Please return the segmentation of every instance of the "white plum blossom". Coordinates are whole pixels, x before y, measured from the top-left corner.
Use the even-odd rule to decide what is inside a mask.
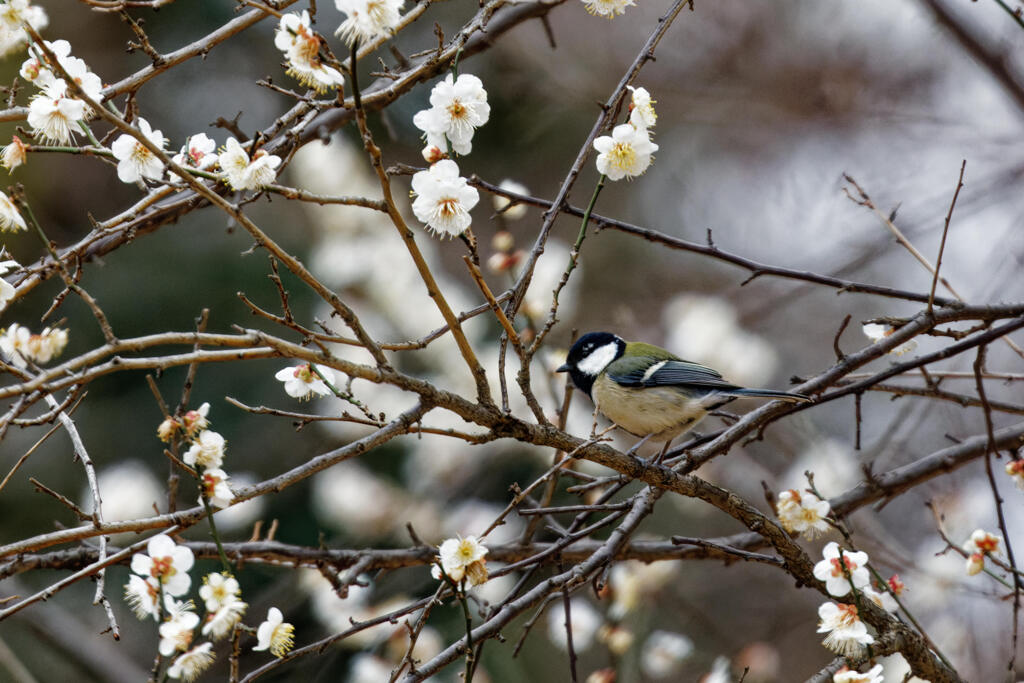
[[[830,542],[823,549],[823,560],[815,565],[813,572],[816,578],[826,583],[826,588],[829,594],[838,597],[848,594],[852,586],[859,590],[870,585],[870,577],[867,567],[868,557],[866,553],[845,550],[841,550],[836,542]]]
[[[192,641],[194,630],[199,623],[199,616],[190,609],[192,603],[183,603],[175,601],[168,596],[166,600],[170,618],[159,625],[160,640],[159,645],[159,651],[162,656],[169,656],[177,651],[183,652],[189,649]]]
[[[68,342],[68,333],[65,329],[53,328],[46,328],[38,334],[33,334],[26,328],[16,323],[12,323],[0,336],[0,351],[14,366],[25,369],[29,360],[38,364],[45,364],[62,352]]]
[[[75,130],[84,119],[86,114],[84,101],[71,97],[67,90],[67,85],[63,79],[56,79],[31,100],[27,120],[35,135],[43,141],[58,145],[66,145],[72,142]]]
[[[300,13],[289,13],[282,16],[275,33],[275,46],[282,51],[288,62],[287,73],[305,86],[322,93],[332,88],[341,88],[344,82],[342,72],[322,62],[320,55],[321,39],[312,28],[308,11],[304,10]]]
[[[237,599],[240,594],[240,587],[238,582],[231,574],[219,573],[210,573],[204,577],[203,584],[199,590],[200,597],[204,602],[207,612],[215,612],[225,605]]]
[[[966,562],[966,571],[969,576],[976,575],[983,570],[986,556],[998,553],[1002,539],[1000,535],[990,533],[980,528],[974,531],[962,549],[968,554]]]
[[[159,615],[159,583],[153,577],[145,578],[134,574],[129,577],[129,583],[125,585],[125,598],[130,607],[139,619],[144,619],[150,615],[156,620]]]
[[[860,653],[865,645],[873,644],[874,639],[867,631],[866,625],[859,619],[858,611],[855,605],[827,602],[820,606],[818,612],[820,621],[817,633],[827,633],[823,645],[834,652],[846,656],[854,656]]]
[[[228,476],[222,469],[216,468],[208,468],[203,470],[201,478],[201,484],[203,495],[208,499],[211,506],[215,508],[225,508],[230,506],[233,499],[234,495],[228,483]]]
[[[171,538],[163,533],[151,538],[147,545],[148,555],[137,553],[132,557],[131,570],[143,577],[151,577],[160,584],[165,595],[179,596],[188,592],[192,581],[188,573],[194,562],[194,556],[189,548],[175,544]]]
[[[206,642],[195,647],[176,658],[167,671],[167,677],[183,680],[187,683],[194,680],[211,665],[215,658],[211,643]]]
[[[826,501],[822,500],[812,493],[808,492],[800,492],[794,489],[790,489],[780,493],[776,504],[776,510],[779,521],[787,532],[803,534],[808,540],[812,540],[818,535],[829,530],[829,525],[826,518],[830,512],[830,504]]]
[[[144,178],[159,180],[163,173],[163,162],[148,148],[134,136],[127,134],[121,134],[111,145],[111,150],[114,156],[118,160],[117,173],[120,180],[126,183],[135,183]],[[160,130],[153,130],[148,122],[142,118],[138,118],[138,127],[143,136],[162,151],[166,144],[166,139]]]
[[[591,646],[598,631],[603,621],[603,617],[591,605],[588,601],[580,598],[573,598],[570,602],[570,626],[574,648],[578,651],[585,650]],[[568,642],[564,606],[553,607],[547,610],[547,626],[549,640],[562,650],[568,650]]]
[[[249,155],[235,138],[231,137],[227,139],[224,149],[221,153],[218,160],[226,181],[235,190],[260,189],[272,183],[276,178],[276,170],[281,162],[280,157],[268,153],[260,148],[251,159]]]
[[[209,430],[202,430],[188,451],[184,454],[183,459],[185,463],[191,466],[200,466],[204,468],[218,468],[222,467],[225,451],[226,441],[222,435],[217,432]]]
[[[894,613],[900,608],[892,594],[887,591],[878,591],[870,586],[867,586],[862,589],[862,594],[869,600],[889,613]]]
[[[22,64],[19,71],[21,78],[41,89],[53,82],[56,77],[48,65],[44,54],[38,46],[32,45],[28,50],[29,56]],[[61,66],[67,69],[66,61],[71,55],[71,44],[66,40],[61,39],[54,41],[44,41],[45,45],[57,59]]]
[[[229,635],[234,627],[240,620],[248,606],[244,601],[233,598],[222,604],[215,612],[208,614],[201,630],[202,635],[210,637],[214,640],[219,640]]]
[[[493,203],[496,211],[502,215],[506,220],[517,220],[525,216],[528,209],[527,204],[519,203],[510,206],[511,200],[505,197],[498,195],[493,195]],[[499,189],[521,195],[529,195],[529,190],[525,185],[510,179],[505,179],[499,185]],[[511,247],[508,249],[502,249],[502,251],[510,251]]]
[[[0,57],[19,50],[29,41],[29,37],[23,26],[25,22],[38,32],[48,25],[48,18],[43,8],[30,4],[29,0],[8,0],[0,6]]]
[[[6,194],[0,191],[0,232],[18,232],[27,230],[27,225],[24,219],[13,202]]]
[[[16,168],[26,162],[27,158],[27,147],[21,139],[17,135],[13,135],[11,143],[3,147],[2,154],[0,154],[0,165],[8,169],[10,174]]]
[[[1013,478],[1018,488],[1024,490],[1024,459],[1010,459],[1005,466],[1005,470],[1006,474]],[[2,295],[0,295],[0,301],[2,301]],[[0,267],[2,267],[3,263],[0,263]]]
[[[335,0],[336,8],[348,16],[335,32],[351,45],[354,41],[367,42],[379,38],[386,38],[391,35],[401,19],[400,11],[404,4],[404,0]]]
[[[884,683],[883,672],[883,665],[877,664],[868,671],[861,673],[844,667],[833,675],[833,683]]]
[[[432,568],[432,574],[435,579],[442,579],[442,570],[448,578],[457,583],[466,578],[470,586],[480,585],[487,581],[488,575],[485,557],[489,550],[474,536],[468,536],[464,538],[454,538],[446,539],[439,547],[439,554]]]
[[[215,141],[204,133],[199,133],[189,137],[179,153],[172,157],[172,161],[180,166],[195,168],[203,170],[210,168],[218,162],[218,156],[215,151],[216,147]]]
[[[862,326],[863,333],[874,343],[877,343],[892,335],[897,330],[893,326],[877,323],[867,323]],[[917,340],[911,339],[887,352],[890,354],[901,355],[910,351],[917,347]]]
[[[11,270],[20,268],[20,264],[14,260],[5,260],[0,262],[0,311],[4,310],[9,302],[15,298],[16,294],[16,288],[3,277]],[[2,252],[0,252],[0,257],[2,257]]]
[[[267,619],[259,625],[257,632],[258,645],[253,648],[254,651],[270,651],[272,655],[279,658],[284,656],[292,648],[294,640],[294,628],[292,624],[283,621],[283,615],[277,607],[271,607],[268,612]]]
[[[629,122],[637,129],[645,129],[654,127],[656,125],[657,115],[654,109],[655,100],[652,99],[649,92],[643,87],[634,88],[633,86],[627,86],[631,93]]]
[[[638,129],[629,123],[616,126],[613,130],[611,136],[602,136],[596,139],[593,144],[595,150],[599,152],[596,162],[598,171],[612,181],[639,176],[645,172],[650,165],[653,153],[658,150],[658,145],[651,143],[647,129]]]
[[[693,652],[694,644],[692,640],[683,634],[662,630],[655,630],[645,640],[640,660],[645,673],[652,678],[659,679],[678,674],[683,662]]]
[[[285,368],[275,373],[275,378],[284,383],[284,389],[289,396],[302,400],[308,399],[315,395],[329,395],[333,393],[327,383],[334,384],[335,380],[334,372],[326,366],[316,365],[316,372],[312,369],[310,363]],[[323,379],[318,373],[322,374]]]
[[[479,192],[468,185],[466,179],[460,176],[458,165],[452,160],[444,159],[431,166],[428,170],[417,172],[412,178],[412,189],[416,196],[412,206],[414,214],[438,235],[456,236],[465,231],[470,225],[472,220],[469,211],[479,202]]]
[[[604,16],[610,19],[625,12],[626,7],[635,6],[634,0],[583,0],[587,11],[591,14],[597,16]]]
[[[431,108],[420,111],[414,116],[413,122],[415,126],[424,132],[428,147],[432,145],[445,150],[447,146],[446,139],[450,142],[453,150],[459,154],[469,154],[472,148],[472,139],[475,129],[486,123],[489,119],[490,109],[482,82],[478,77],[468,74],[460,74],[456,80],[451,73],[445,79],[434,86],[430,95]]]

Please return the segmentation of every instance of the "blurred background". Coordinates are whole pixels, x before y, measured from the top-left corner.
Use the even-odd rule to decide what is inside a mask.
[[[879,218],[846,197],[843,173],[851,176],[933,262],[962,161],[968,165],[943,256],[942,274],[972,303],[1022,300],[1024,124],[1024,30],[993,1],[890,0],[748,2],[721,0],[682,13],[636,81],[657,100],[656,159],[644,177],[607,185],[595,212],[699,243],[711,232],[718,248],[764,263],[923,292],[932,278],[893,238]],[[608,230],[589,236],[548,346],[533,370],[538,397],[552,415],[561,399],[563,379],[549,377],[575,330],[604,329],[665,346],[689,359],[710,364],[736,383],[779,388],[824,370],[835,360],[831,342],[847,314],[854,320],[838,342],[847,353],[867,345],[859,321],[916,313],[911,303],[761,277],[742,287],[747,271]],[[816,632],[819,594],[793,590],[790,578],[764,565],[688,562],[617,566],[611,597],[580,591],[573,604],[580,675],[615,663],[622,681],[697,680],[716,665],[757,682],[804,680],[832,659]],[[512,484],[526,485],[550,465],[552,454],[505,441],[478,446],[430,436],[404,438],[250,505],[217,514],[229,539],[245,540],[255,520],[279,520],[278,541],[332,547],[407,547],[409,520],[426,543],[482,532],[507,502]],[[669,5],[645,2],[613,20],[590,16],[578,0],[570,0],[549,14],[550,35],[539,20],[523,24],[459,67],[484,79],[492,114],[459,167],[492,183],[512,178],[543,199],[553,197],[605,101]],[[998,680],[1009,656],[1010,610],[993,582],[965,576],[961,558],[944,550],[925,500],[936,502],[951,538],[960,543],[976,528],[995,529],[995,507],[980,461],[910,491],[881,510],[864,509],[851,518],[856,540],[886,577],[897,572],[909,587],[904,601],[966,680]],[[206,208],[87,265],[82,285],[100,301],[119,337],[192,328],[202,308],[210,308],[210,331],[263,326],[237,299],[236,291],[271,309],[278,305],[266,256],[218,212]],[[838,495],[862,479],[862,466],[890,470],[985,429],[981,410],[871,392],[864,397],[860,450],[856,450],[853,398],[817,407],[769,428],[763,440],[733,450],[698,473],[768,510],[760,490],[802,487],[807,469],[824,495]],[[376,338],[398,341],[419,338],[441,325],[392,227],[365,210],[300,206],[276,198],[249,206],[250,216],[354,306]],[[128,569],[118,566],[107,577],[125,637],[111,643],[101,609],[90,609],[92,584],[78,585],[10,620],[0,631],[0,680],[117,680],[145,678],[154,657],[156,628],[138,623],[118,597]],[[289,88],[269,19],[141,88],[139,112],[177,148],[190,133],[206,132],[222,145],[228,133],[209,124],[240,113],[239,127],[252,135],[290,107],[288,98],[255,84],[262,77]],[[229,440],[227,468],[236,483],[263,480],[366,433],[361,427],[311,425],[297,432],[288,419],[251,416],[223,398],[287,410],[340,411],[337,400],[297,405],[272,377],[286,362],[201,367],[190,406],[210,401],[212,426]],[[162,417],[142,374],[119,373],[94,382],[74,418],[99,469],[108,518],[141,516],[166,507],[167,463],[154,432]],[[252,625],[277,604],[303,645],[435,589],[426,567],[366,577],[368,585],[341,601],[319,575],[249,565],[239,574]],[[99,159],[40,153],[14,173],[51,240],[68,245],[140,197]],[[83,476],[62,432],[50,438],[0,494],[0,544],[76,523],[67,512],[33,490],[28,475],[73,498],[85,499]],[[122,49],[133,34],[116,15],[91,13],[83,3],[43,2],[51,19],[45,38],[63,38],[109,84],[147,65],[147,57]],[[399,628],[388,626],[267,676],[264,680],[380,681],[405,647]],[[560,612],[538,622],[518,658],[510,655],[524,620],[485,648],[479,681],[568,680]],[[280,180],[312,191],[378,196],[352,127],[302,150]],[[156,13],[137,12],[157,49],[166,53],[199,38],[237,14],[229,0],[179,0]],[[413,114],[429,105],[426,83],[371,119],[387,164],[423,165]],[[671,497],[641,529],[641,537],[718,536],[743,530],[735,521],[698,502]],[[461,261],[464,245],[416,233],[455,310],[467,310],[481,301]],[[401,368],[458,391],[473,385],[449,338],[395,358]],[[527,310],[543,316],[580,224],[563,216],[539,265]],[[406,56],[434,46],[433,22],[452,35],[478,4],[458,0],[435,7],[393,42]],[[529,249],[542,219],[539,210],[497,220],[486,194],[474,212],[474,230],[486,259],[496,231],[511,231],[517,248]],[[103,343],[86,307],[71,298],[58,311],[72,335],[65,358]],[[59,287],[51,281],[3,312],[0,327],[16,322],[36,329]],[[425,658],[460,635],[461,614],[447,606],[436,610],[420,643]],[[370,409],[392,416],[415,402],[410,395],[356,380],[352,390]],[[499,327],[483,315],[466,326],[494,378]],[[1012,539],[1021,547],[1024,501],[1008,477],[998,476]],[[10,431],[0,447],[0,464],[6,472],[45,430]],[[325,320],[328,313],[296,279],[283,275],[295,312]],[[60,576],[42,571],[0,583],[3,596],[42,588]],[[43,253],[37,237],[3,235],[12,257],[29,264]],[[1021,357],[994,343],[987,359],[991,371],[1021,373]],[[345,49],[332,35],[342,15],[321,1],[317,27],[338,53]],[[590,403],[577,393],[569,430],[583,437],[591,429]],[[185,371],[177,368],[157,378],[165,400],[177,404]],[[591,160],[569,199],[584,206],[598,177]],[[513,516],[488,539],[500,544],[518,539],[525,521]],[[481,601],[500,601],[514,581],[502,578],[477,589]],[[1020,401],[1020,385],[991,383],[989,398]],[[950,26],[950,20],[995,56],[988,65]],[[11,83],[22,61],[19,54],[0,63],[0,82]],[[460,420],[434,411],[426,424],[465,429]],[[970,371],[971,354],[942,363],[941,369]],[[934,352],[949,340],[926,338],[911,354]],[[490,273],[492,290],[507,287],[511,272]],[[950,390],[973,393],[970,380],[948,380]],[[17,660],[31,677],[18,679],[6,663]],[[197,493],[185,486],[180,505],[191,505]],[[243,656],[243,672],[266,660]],[[603,630],[614,621],[631,639]],[[997,413],[997,428],[1017,420]],[[458,680],[453,665],[438,680]],[[206,539],[199,526],[185,536]],[[1,125],[4,141],[17,127]]]

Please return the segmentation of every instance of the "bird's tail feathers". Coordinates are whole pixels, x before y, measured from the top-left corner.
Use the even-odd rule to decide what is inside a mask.
[[[812,399],[806,395],[794,393],[764,389],[740,388],[735,388],[737,389],[720,392],[731,396],[744,397],[754,397],[767,398],[787,401],[792,402],[810,402]]]

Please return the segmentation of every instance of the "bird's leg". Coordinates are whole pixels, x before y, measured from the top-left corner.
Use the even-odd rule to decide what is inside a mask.
[[[648,434],[639,441],[631,448],[627,451],[626,455],[634,458],[636,453],[640,447],[650,439],[653,434]]]
[[[674,439],[669,438],[665,443],[660,453],[654,461],[654,465],[660,465],[665,457],[673,440]]]

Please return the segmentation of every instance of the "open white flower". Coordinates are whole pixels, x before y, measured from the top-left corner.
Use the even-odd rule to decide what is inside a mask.
[[[839,654],[846,656],[854,656],[859,654],[865,645],[873,643],[874,639],[867,631],[867,627],[859,618],[857,609],[855,605],[842,604],[827,602],[820,606],[818,612],[820,621],[817,633],[827,633],[822,645]]]
[[[432,575],[437,579],[442,579],[441,570],[450,579],[458,584],[465,577],[471,587],[485,583],[488,577],[485,558],[489,550],[474,536],[469,536],[465,538],[453,538],[445,540],[439,547],[439,555],[437,560],[441,565],[433,564],[432,569]]]
[[[678,674],[683,662],[690,656],[694,649],[694,642],[684,634],[662,630],[655,630],[649,635],[644,643],[641,658],[641,665],[645,673],[653,679],[662,679]]]
[[[13,135],[11,143],[3,147],[2,154],[0,154],[0,165],[8,169],[10,174],[16,168],[26,162],[27,158],[27,147],[21,139],[17,135]]]
[[[611,136],[601,136],[594,141],[593,146],[599,153],[596,161],[597,169],[610,180],[615,181],[625,178],[632,178],[643,174],[651,164],[653,152],[657,151],[659,146],[650,141],[649,134],[646,129],[637,128],[628,123],[615,126]]]
[[[638,129],[644,128],[645,129],[654,127],[656,125],[657,115],[653,106],[656,102],[651,97],[649,92],[643,87],[634,88],[633,86],[626,86],[631,92],[631,101],[629,107],[630,113],[629,120],[632,125]]]
[[[222,469],[216,468],[208,468],[203,470],[201,479],[201,483],[203,494],[209,501],[211,506],[215,508],[224,508],[229,507],[234,497],[234,495],[228,483],[228,476]]]
[[[58,145],[66,145],[72,142],[76,130],[85,117],[85,103],[70,96],[67,91],[67,85],[63,79],[56,79],[31,100],[27,120],[35,135],[43,141]]]
[[[176,603],[170,597],[174,607],[168,610],[170,614],[170,618],[159,625],[160,640],[159,645],[159,651],[162,656],[169,656],[177,651],[183,652],[189,649],[192,641],[194,630],[199,623],[199,618],[197,614],[189,609],[191,603]]]
[[[27,225],[24,219],[11,199],[4,193],[0,190],[0,232],[17,232],[27,230]]]
[[[148,555],[138,553],[132,556],[131,567],[132,571],[144,577],[151,577],[161,584],[164,595],[179,596],[188,592],[192,581],[188,573],[194,562],[194,556],[189,548],[176,545],[170,537],[164,534],[151,537],[147,545]]]
[[[204,468],[218,468],[222,466],[225,453],[226,441],[223,436],[216,432],[209,430],[202,430],[183,458],[184,462],[191,466],[200,466]]]
[[[845,595],[851,591],[851,585],[858,590],[870,585],[870,576],[867,568],[868,556],[865,552],[860,552],[841,550],[836,542],[830,542],[823,549],[823,560],[815,565],[813,572],[816,578],[826,583],[826,588],[829,594],[838,597]]]
[[[163,162],[148,148],[132,135],[122,134],[111,144],[111,150],[114,156],[118,161],[117,172],[119,179],[126,183],[135,183],[144,178],[159,180],[163,173]],[[166,143],[166,139],[160,130],[153,130],[148,122],[142,118],[138,118],[138,127],[143,136],[162,151]]]
[[[308,10],[300,13],[289,13],[282,16],[275,33],[275,46],[283,52],[288,62],[287,73],[305,86],[322,93],[332,88],[341,88],[344,82],[344,76],[336,69],[322,62],[320,55],[321,39],[312,28]]]
[[[41,89],[46,87],[56,78],[47,63],[45,56],[40,48],[35,45],[31,45],[28,50],[29,56],[22,64],[19,71],[21,78]],[[56,56],[59,63],[66,68],[65,61],[70,57],[71,47],[70,43],[65,39],[53,41],[44,41],[47,48]]]
[[[251,159],[249,155],[234,137],[227,139],[224,150],[219,157],[219,164],[224,173],[225,179],[233,190],[260,189],[273,182],[276,178],[276,170],[281,162],[280,156],[272,155],[261,149],[257,151]]]
[[[428,170],[417,172],[412,178],[412,190],[417,196],[412,205],[413,211],[417,218],[438,234],[452,236],[459,235],[469,227],[472,221],[469,211],[479,202],[479,194],[477,190],[469,186],[465,178],[459,176],[459,166],[452,160],[444,159],[431,166]]]
[[[1024,490],[1024,459],[1010,459],[1004,467],[1006,474],[1013,478],[1018,488]],[[2,294],[0,294],[0,301],[2,301]]]
[[[125,598],[130,607],[139,619],[144,619],[150,615],[156,620],[159,615],[159,583],[152,577],[146,578],[133,574],[129,577],[129,583],[125,585]]]
[[[424,132],[427,145],[443,149],[447,147],[445,139],[449,140],[454,151],[459,154],[469,154],[472,147],[472,139],[475,129],[486,123],[489,119],[490,109],[482,82],[478,77],[468,74],[460,74],[456,80],[451,73],[444,80],[436,84],[431,91],[430,100],[431,108],[420,111],[414,116],[413,122],[415,126]]]
[[[828,531],[829,525],[826,518],[830,511],[830,506],[828,502],[820,499],[812,493],[808,492],[802,493],[794,489],[780,492],[776,506],[777,515],[780,522],[787,532],[803,534],[808,540],[812,540],[818,535]]]
[[[351,44],[357,40],[364,43],[380,37],[385,38],[391,35],[401,19],[400,11],[404,4],[404,0],[335,0],[336,8],[347,16],[335,33]]]
[[[865,586],[862,590],[862,594],[869,600],[889,613],[894,613],[900,608],[892,594],[887,591],[878,591],[870,586]]]
[[[316,372],[311,367],[309,363],[285,368],[275,373],[275,378],[284,383],[284,389],[288,395],[301,400],[309,399],[314,395],[329,395],[333,393],[324,380],[325,378],[332,386],[335,382],[334,372],[326,366],[316,365]],[[323,380],[317,373],[323,374]]]
[[[19,50],[29,41],[29,36],[22,26],[25,22],[38,32],[48,25],[48,18],[43,8],[30,4],[29,0],[8,0],[0,6],[0,57]]]
[[[199,133],[189,137],[179,152],[171,158],[177,165],[204,170],[210,168],[218,162],[218,156],[215,151],[216,147],[215,141],[204,133]]]
[[[240,620],[248,606],[246,602],[233,598],[223,604],[215,612],[208,614],[201,630],[202,635],[211,637],[214,641],[229,636],[234,627]]]
[[[582,0],[586,6],[586,10],[591,14],[597,16],[604,16],[611,19],[624,13],[626,7],[633,6],[636,4],[633,0]]]
[[[257,634],[258,644],[252,650],[257,651],[270,650],[271,654],[279,658],[284,656],[292,648],[294,640],[294,628],[292,624],[283,621],[283,615],[277,607],[271,607],[268,612],[267,619],[258,627]]]
[[[210,573],[204,577],[203,585],[199,590],[200,598],[204,601],[207,612],[216,612],[224,605],[235,600],[240,594],[240,587],[238,582],[231,574],[219,573]]]
[[[215,658],[211,643],[207,642],[193,648],[176,658],[167,671],[168,677],[189,682],[194,680],[211,665]]]

